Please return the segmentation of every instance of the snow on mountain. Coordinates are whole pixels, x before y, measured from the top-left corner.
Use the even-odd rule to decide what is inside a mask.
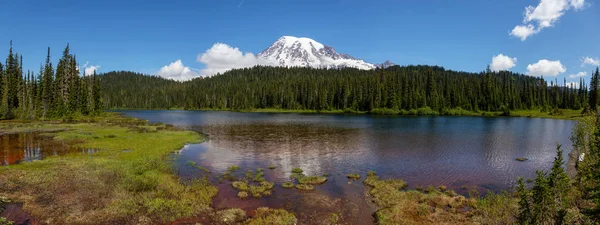
[[[290,36],[283,36],[268,48],[257,55],[258,57],[269,61],[276,62],[279,66],[290,67],[303,67],[326,68],[337,68],[350,67],[367,70],[374,69],[378,67],[375,65],[353,57],[349,55],[336,52],[334,48],[322,44],[310,38],[301,38]]]

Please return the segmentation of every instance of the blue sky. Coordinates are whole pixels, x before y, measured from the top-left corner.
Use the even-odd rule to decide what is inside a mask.
[[[467,71],[483,71],[492,61],[492,57],[502,53],[509,60],[517,58],[514,66],[503,64],[512,71],[526,73],[533,69],[551,75],[559,71],[558,79],[582,72],[591,73],[600,54],[600,9],[597,2],[589,0],[496,0],[492,1],[470,0],[451,1],[445,0],[410,1],[384,0],[365,1],[361,0],[258,0],[168,1],[116,0],[92,1],[69,0],[61,1],[29,0],[7,1],[0,1],[0,37],[1,51],[8,52],[9,41],[13,40],[15,50],[24,55],[25,68],[37,71],[45,56],[47,46],[51,47],[54,61],[58,58],[66,43],[70,44],[80,63],[99,66],[99,72],[126,70],[155,74],[164,66],[179,60],[193,71],[207,67],[196,59],[216,43],[224,43],[243,52],[259,53],[280,37],[286,35],[310,38],[371,63],[380,63],[388,59],[400,65],[415,64],[439,65],[449,69]],[[517,26],[530,27],[531,34],[524,40],[510,33]],[[591,57],[590,64],[581,65],[584,57]],[[562,9],[547,12],[558,4]],[[544,59],[550,63],[535,64]],[[556,69],[558,59],[563,67]],[[526,9],[532,7],[529,17]]]

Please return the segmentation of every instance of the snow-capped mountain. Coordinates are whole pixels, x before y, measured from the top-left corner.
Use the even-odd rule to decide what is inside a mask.
[[[257,55],[258,57],[272,62],[276,62],[278,66],[291,67],[303,67],[326,68],[337,68],[350,67],[367,70],[377,68],[377,66],[375,65],[353,57],[349,55],[336,52],[334,48],[322,44],[309,38],[300,38],[289,36],[283,36],[268,48]]]

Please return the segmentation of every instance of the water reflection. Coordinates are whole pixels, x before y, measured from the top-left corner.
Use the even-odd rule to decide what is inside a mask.
[[[221,190],[214,203],[216,208],[237,207],[252,209],[259,206],[282,207],[293,210],[301,217],[309,215],[316,216],[340,210],[349,213],[350,220],[360,224],[369,224],[373,208],[364,197],[364,186],[359,182],[347,183],[346,174],[358,172],[364,175],[368,170],[375,170],[383,178],[401,178],[407,181],[410,188],[432,185],[444,185],[463,193],[467,192],[463,187],[478,187],[481,191],[490,190],[497,191],[510,189],[517,177],[532,178],[537,170],[550,168],[557,142],[565,146],[565,158],[571,144],[569,137],[574,121],[522,118],[442,117],[404,117],[357,115],[321,115],[172,111],[125,111],[126,115],[185,127],[208,134],[209,139],[205,143],[185,146],[178,158],[179,174],[185,178],[198,177],[202,174],[198,170],[181,165],[191,160],[217,174],[225,172],[230,165],[238,165],[245,169],[265,168],[265,178],[279,184],[289,180],[291,169],[299,166],[309,175],[330,174],[328,182],[318,187],[315,193],[302,193],[277,187],[273,196],[261,199],[241,200],[234,196],[238,193],[227,183],[221,184]],[[332,209],[316,209],[306,205],[305,201],[322,201],[324,199],[333,202]],[[531,159],[526,162],[515,161],[518,156]],[[274,171],[266,169],[270,165],[278,166]]]
[[[43,159],[49,156],[60,155],[71,153],[93,154],[97,151],[96,149],[80,148],[73,147],[66,143],[58,142],[53,140],[52,137],[35,132],[31,132],[29,133],[23,133],[0,135],[0,165],[9,165]]]

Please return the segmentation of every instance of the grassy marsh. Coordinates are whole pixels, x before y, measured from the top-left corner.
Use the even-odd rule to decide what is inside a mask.
[[[196,132],[168,129],[164,126],[145,125],[145,121],[115,116],[109,116],[105,118],[93,118],[94,122],[72,123],[56,123],[34,122],[29,123],[11,122],[1,122],[5,132],[41,131],[50,131],[55,140],[77,142],[77,146],[102,150],[90,155],[74,154],[0,168],[0,194],[14,201],[24,202],[23,208],[33,216],[51,224],[77,223],[82,224],[106,224],[110,223],[129,224],[136,220],[158,223],[172,221],[178,218],[191,216],[211,210],[210,206],[213,196],[218,192],[205,178],[183,182],[173,174],[172,163],[167,156],[188,143],[198,143],[204,139]],[[124,148],[132,151],[123,152]]]

